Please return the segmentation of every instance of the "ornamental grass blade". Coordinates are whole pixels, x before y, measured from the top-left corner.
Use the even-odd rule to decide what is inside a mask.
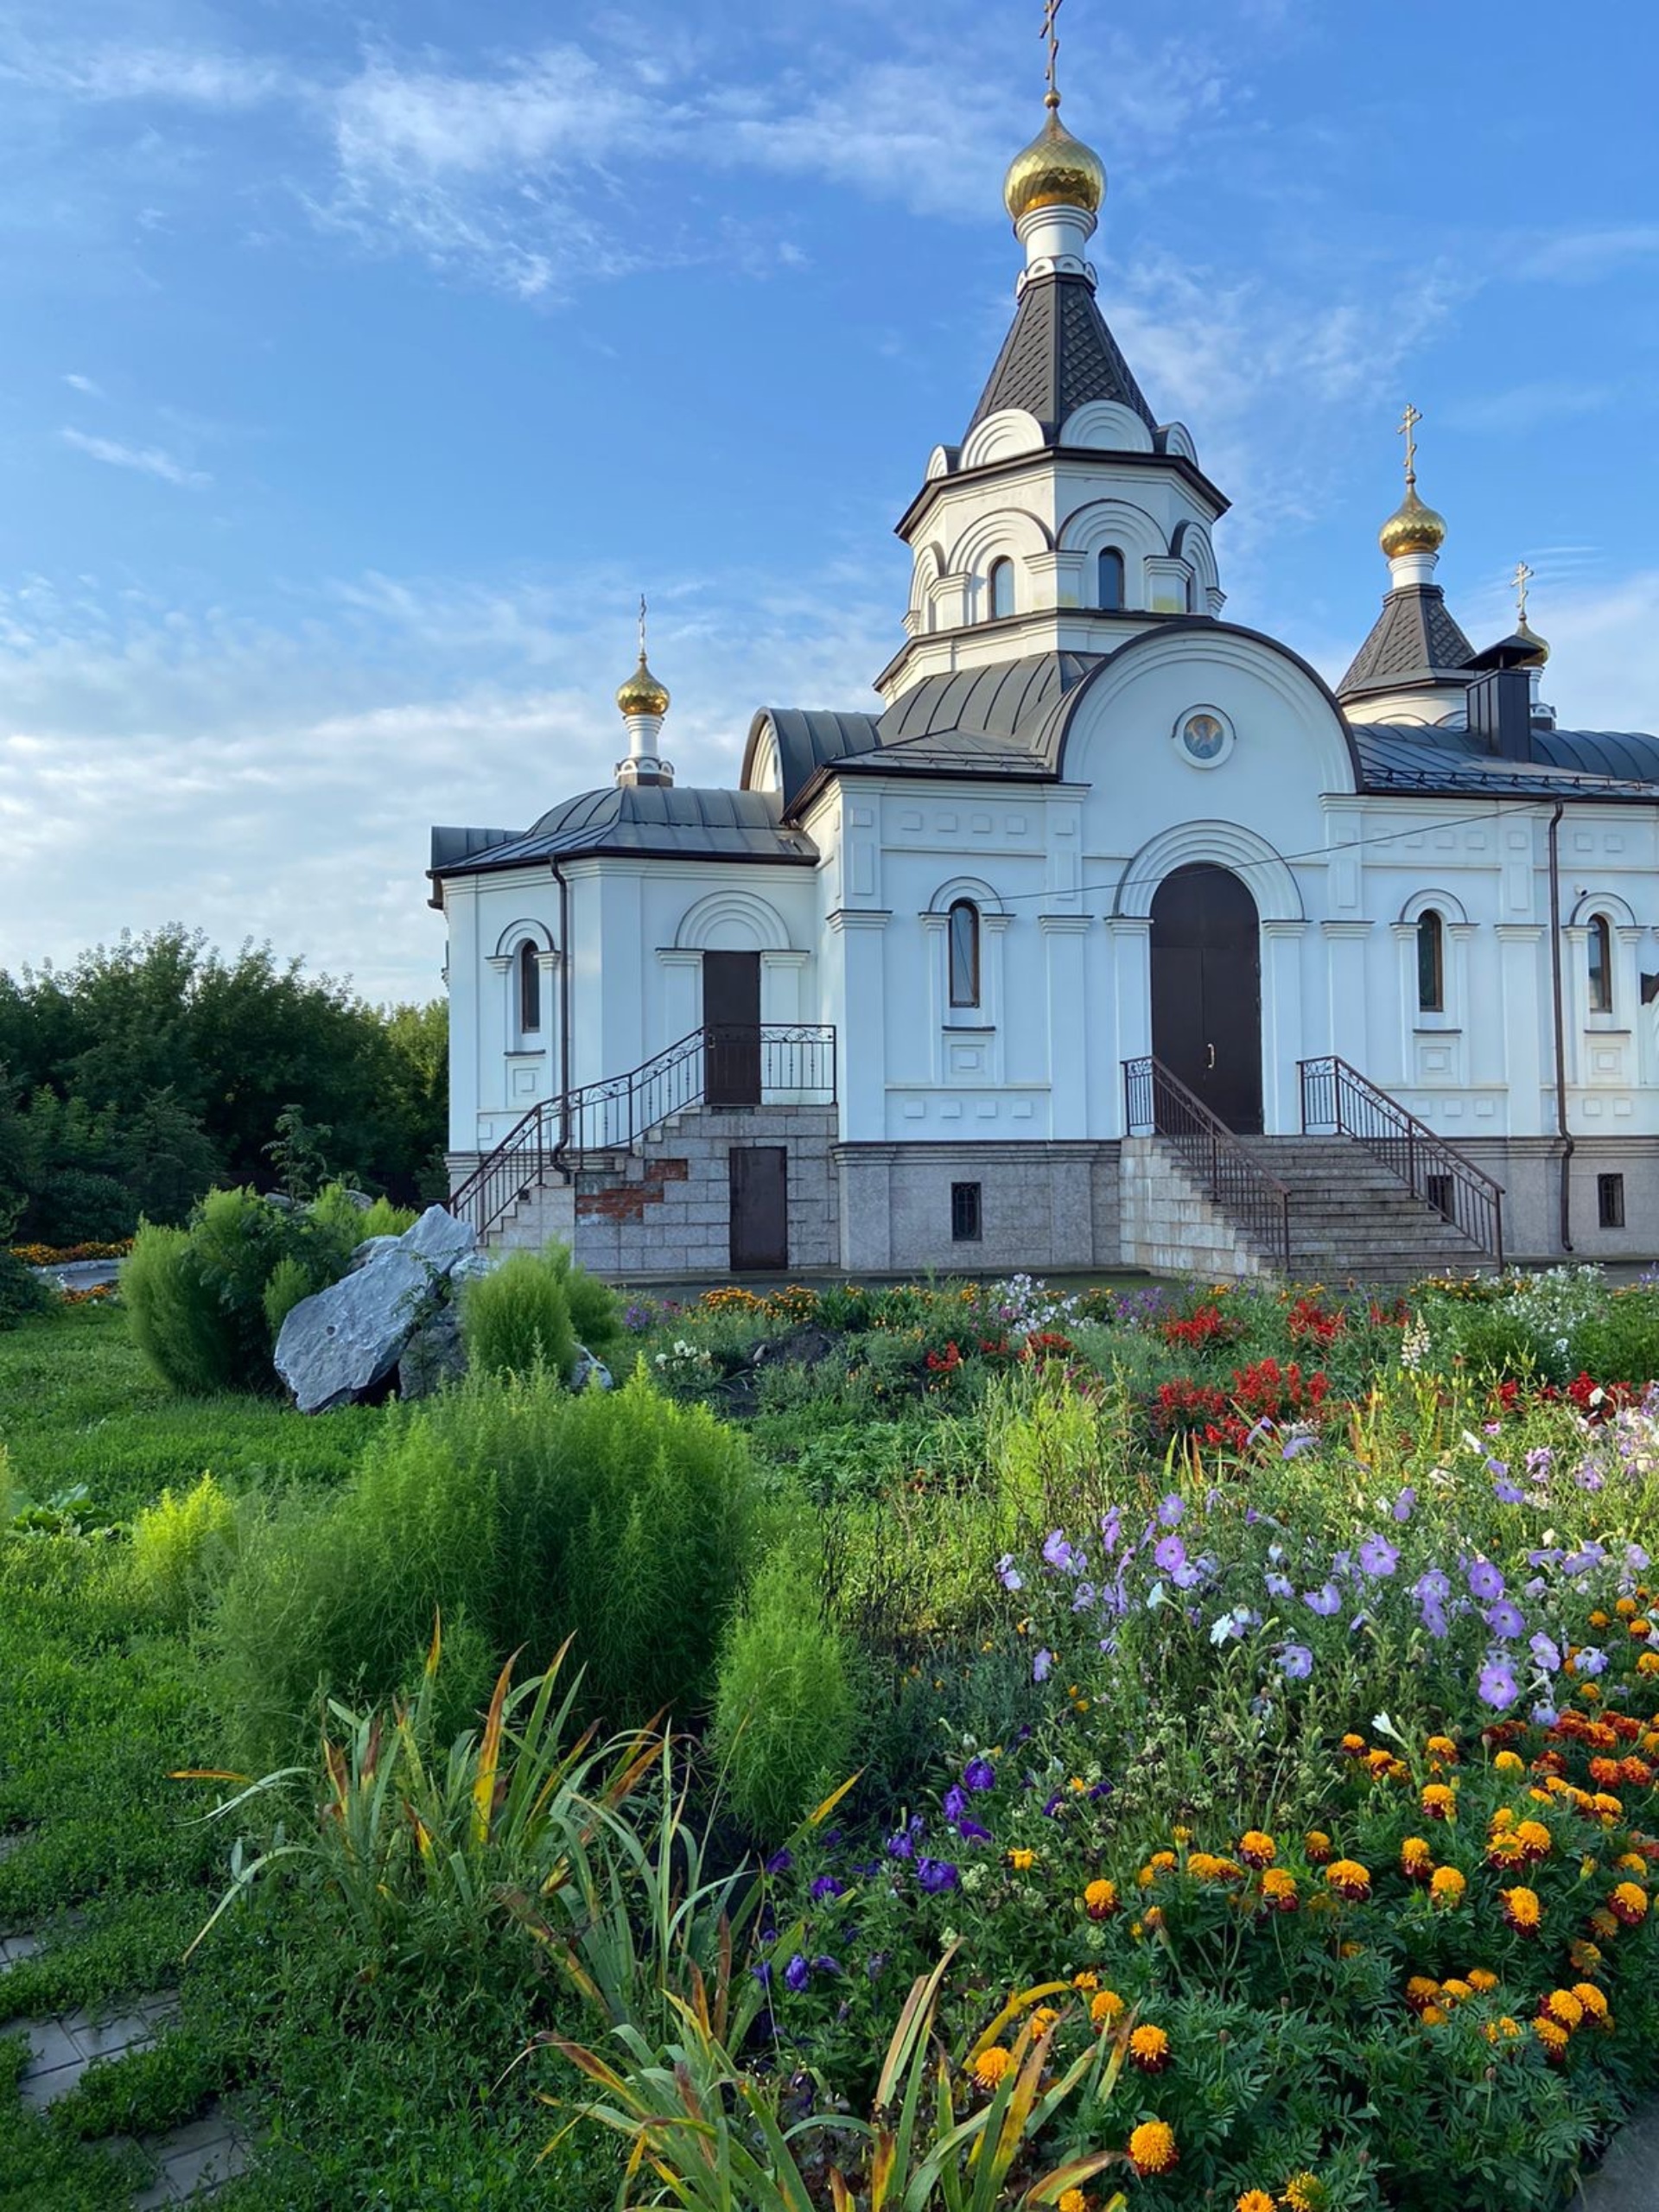
[[[1050,2206],[1057,2204],[1066,2190],[1080,2189],[1083,2183],[1111,2165],[1125,2162],[1126,2153],[1116,2151],[1108,2151],[1081,2158],[1056,2169],[1033,2183],[1022,2202],[1035,2206]],[[1128,2203],[1125,2196],[1118,2191],[1100,2212],[1117,2212]]]
[[[918,2035],[925,2035],[931,2022],[945,1973],[959,1946],[959,1940],[950,1944],[929,1975],[917,1979],[908,1994],[888,2047],[877,2088],[876,2108],[882,2111],[890,2106],[898,2079],[907,2066]]]
[[[839,2170],[832,2168],[830,2176],[831,2196],[831,2212],[856,2212],[855,2201]]]
[[[810,1814],[804,1826],[815,1828],[821,1826],[839,1806],[861,1779],[863,1770],[860,1770],[841,1784]]]
[[[246,1785],[253,1782],[256,1778],[245,1773],[225,1770],[202,1769],[169,1770],[167,1779],[209,1780],[231,1782]]]
[[[435,1607],[434,1628],[424,1664],[423,1674],[426,1681],[430,1681],[437,1673],[442,1648],[441,1611]]]
[[[1071,1995],[1071,1984],[1063,1980],[1054,1980],[1032,1986],[1014,1995],[969,2050],[966,2063],[970,2065],[986,2050],[999,2040],[1004,2027],[1040,1999],[1053,1994]]]
[[[472,1839],[474,1848],[482,1848],[489,1841],[496,1778],[501,1746],[503,1716],[512,1669],[519,1654],[516,1652],[504,1664],[494,1689],[488,1712],[472,1794]]]

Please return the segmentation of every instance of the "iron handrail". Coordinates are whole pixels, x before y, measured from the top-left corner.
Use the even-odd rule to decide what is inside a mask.
[[[700,1027],[625,1075],[584,1085],[532,1106],[452,1194],[449,1211],[471,1223],[481,1243],[514,1205],[556,1172],[569,1176],[585,1153],[632,1151],[647,1130],[695,1105],[758,1106],[787,1093],[797,1103],[836,1103],[837,1033],[833,1026],[812,1024],[707,1024]]]
[[[1452,1223],[1471,1242],[1492,1255],[1500,1269],[1503,1262],[1502,1187],[1468,1158],[1338,1056],[1328,1055],[1300,1061],[1302,1126],[1305,1134],[1334,1134],[1353,1138],[1421,1199]]]
[[[1123,1063],[1127,1134],[1155,1135],[1168,1141],[1221,1211],[1258,1247],[1283,1275],[1290,1268],[1289,1190],[1267,1170],[1234,1132],[1160,1061],[1148,1054]]]

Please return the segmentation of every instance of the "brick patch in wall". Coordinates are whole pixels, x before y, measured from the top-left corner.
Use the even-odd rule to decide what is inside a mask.
[[[690,1161],[684,1158],[668,1157],[647,1162],[645,1171],[647,1184],[658,1184],[687,1180],[690,1173]]]

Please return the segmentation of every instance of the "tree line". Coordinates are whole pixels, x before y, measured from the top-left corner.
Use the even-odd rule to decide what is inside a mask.
[[[375,1007],[343,983],[251,941],[230,956],[209,945],[203,932],[173,925],[91,949],[69,966],[0,971],[0,1230],[16,1240],[60,1245],[124,1237],[144,1217],[166,1224],[183,1221],[194,1202],[216,1184],[275,1187],[297,1154],[372,1192],[409,1205],[442,1197],[448,1016],[444,1001]]]

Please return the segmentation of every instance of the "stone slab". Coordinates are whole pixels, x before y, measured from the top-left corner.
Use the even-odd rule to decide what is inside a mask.
[[[1651,2100],[1639,2108],[1630,2122],[1614,2137],[1600,2168],[1580,2181],[1581,2212],[1659,2212],[1659,2101]]]

